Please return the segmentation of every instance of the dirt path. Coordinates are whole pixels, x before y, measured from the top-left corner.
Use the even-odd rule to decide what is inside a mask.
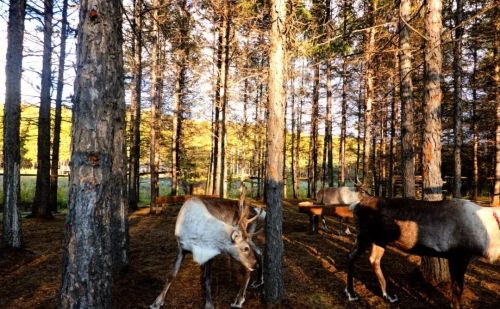
[[[353,237],[339,236],[334,233],[306,234],[308,218],[297,212],[293,202],[286,202],[284,212],[285,277],[286,295],[283,308],[448,308],[448,285],[444,284],[436,289],[423,281],[417,271],[420,258],[389,249],[381,263],[390,285],[400,299],[396,305],[389,305],[382,299],[376,279],[371,270],[366,254],[357,265],[355,277],[355,288],[360,297],[360,301],[352,303],[347,302],[343,292],[345,284],[347,255],[352,245]],[[23,226],[25,249],[16,251],[0,249],[0,308],[56,308],[60,279],[64,216],[58,216],[53,221],[45,222],[36,219],[24,220]],[[115,308],[147,308],[161,290],[167,271],[175,259],[176,245],[173,233],[178,207],[170,207],[163,215],[150,216],[147,209],[142,209],[130,215],[130,266],[127,272],[117,276],[115,280],[113,298]],[[500,265],[491,265],[477,259],[468,269],[463,304],[465,308],[500,308]],[[168,294],[165,308],[202,308],[199,267],[188,256]],[[236,296],[242,276],[242,270],[239,264],[222,255],[214,262],[213,283],[213,296],[216,308],[228,308]],[[249,290],[244,308],[262,308],[259,290]],[[330,226],[338,222],[328,219]]]

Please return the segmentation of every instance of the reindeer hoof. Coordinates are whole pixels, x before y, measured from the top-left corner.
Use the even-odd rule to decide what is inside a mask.
[[[244,304],[245,299],[239,299],[241,300],[236,300],[232,305],[231,303],[231,308],[242,308],[243,302]]]
[[[351,294],[348,290],[347,288],[344,290],[347,296],[349,301],[357,301],[358,299],[358,297],[353,293]]]
[[[255,281],[250,284],[250,288],[257,288],[261,286],[262,284],[263,286],[263,280],[259,281],[261,282]]]
[[[384,298],[385,299],[391,303],[399,302],[398,301],[398,297],[396,295],[392,296],[391,296],[387,294],[383,295]]]

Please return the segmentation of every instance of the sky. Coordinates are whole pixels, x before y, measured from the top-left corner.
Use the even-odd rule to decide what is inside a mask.
[[[42,46],[40,41],[43,37],[40,21],[36,19],[27,19],[25,23],[23,70],[21,85],[22,103],[39,104],[40,86],[41,86],[40,73],[42,70]],[[6,79],[5,72],[7,44],[8,5],[5,1],[0,1],[0,46],[4,46],[0,50],[0,103],[3,103],[5,99],[5,85]],[[74,36],[70,36],[67,41],[67,52],[65,76],[65,84],[63,94],[63,99],[67,104],[72,91],[75,72],[71,67],[75,61],[75,40]],[[57,79],[57,71],[60,39],[59,37],[60,29],[59,31],[60,22],[54,28],[53,44],[54,48],[52,60],[53,79]],[[77,14],[70,7],[69,18],[73,27],[76,22]],[[54,23],[60,19],[60,8],[56,6],[54,9]],[[55,98],[55,89],[52,89],[52,97]]]

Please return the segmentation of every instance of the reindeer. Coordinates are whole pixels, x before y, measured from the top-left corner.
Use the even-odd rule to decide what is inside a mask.
[[[359,202],[360,197],[359,192],[349,187],[344,186],[336,188],[330,187],[320,189],[316,196],[316,201],[318,204],[331,205],[344,204],[349,205],[354,204]],[[329,230],[326,223],[324,216],[321,216],[323,227],[327,232]],[[344,218],[342,216],[340,219],[340,224],[339,235],[342,231],[343,222]],[[347,227],[344,233],[348,235],[351,234],[348,227]]]
[[[463,200],[451,200],[432,202],[407,199],[386,199],[364,196],[359,203],[350,207],[354,214],[357,226],[357,238],[353,251],[349,254],[347,285],[345,291],[350,301],[357,299],[353,286],[353,271],[354,263],[371,244],[372,248],[369,259],[379,282],[383,296],[391,303],[398,301],[397,296],[388,294],[385,279],[381,269],[380,263],[387,245],[392,245],[411,254],[439,257],[448,259],[452,285],[452,308],[460,308],[460,301],[463,289],[465,271],[472,258],[477,256],[484,257],[490,262],[498,261],[500,254],[500,208],[481,207],[469,201]]]
[[[245,192],[243,188],[239,201],[233,201],[221,199],[202,199],[195,197],[188,199],[181,208],[177,217],[175,230],[178,246],[178,253],[174,264],[168,276],[163,290],[150,308],[159,308],[163,306],[165,297],[172,282],[178,272],[186,254],[191,252],[195,262],[201,265],[202,273],[202,286],[206,309],[214,307],[211,296],[211,266],[213,258],[222,253],[227,253],[246,268],[245,280],[231,308],[241,308],[245,300],[246,290],[250,280],[251,272],[255,270],[261,262],[261,251],[252,241],[250,232],[255,231],[256,219],[265,217],[265,211],[245,206],[244,199]]]

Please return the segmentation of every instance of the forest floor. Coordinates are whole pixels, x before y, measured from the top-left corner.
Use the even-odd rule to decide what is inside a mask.
[[[361,298],[356,302],[348,302],[343,291],[345,286],[347,256],[353,244],[354,236],[339,236],[335,233],[321,231],[319,235],[308,235],[308,216],[298,213],[295,201],[286,201],[284,205],[284,275],[286,294],[282,308],[449,308],[449,284],[444,284],[434,287],[425,282],[418,273],[419,257],[405,254],[393,248],[388,249],[382,261],[382,265],[392,291],[399,297],[399,302],[391,305],[383,300],[377,281],[368,261],[367,252],[358,262],[355,271],[355,289]],[[0,308],[56,308],[61,275],[62,246],[65,215],[57,215],[52,221],[41,221],[34,219],[23,220],[24,250],[0,249]],[[169,206],[163,214],[151,216],[147,207],[130,214],[130,268],[115,277],[113,300],[115,308],[147,308],[161,291],[167,273],[175,259],[177,247],[174,236],[175,218],[180,206]],[[500,308],[500,264],[491,265],[478,258],[469,266],[466,276],[466,286],[462,302],[465,308]],[[167,296],[165,308],[202,308],[200,280],[200,269],[188,255]],[[219,256],[214,263],[212,292],[216,308],[228,308],[237,294],[242,277],[241,266],[226,256]],[[259,289],[249,289],[244,308],[262,308]],[[330,227],[339,227],[336,220],[328,219]]]

